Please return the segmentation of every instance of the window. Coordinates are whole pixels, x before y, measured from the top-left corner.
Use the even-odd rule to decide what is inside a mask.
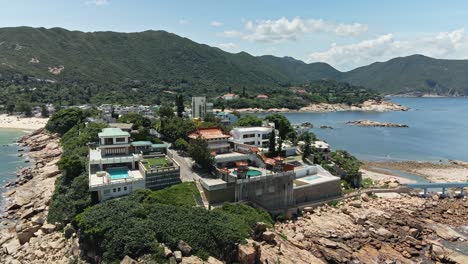
[[[243,135],[243,138],[250,138],[255,137],[255,134],[247,134]]]
[[[126,138],[118,138],[114,139],[117,140],[115,141],[121,143],[126,141]]]
[[[121,190],[120,186],[118,189],[118,192],[122,191]]]
[[[127,187],[125,185],[124,190],[125,191],[127,191]]]
[[[113,190],[114,194],[116,191],[116,189],[114,187]]]

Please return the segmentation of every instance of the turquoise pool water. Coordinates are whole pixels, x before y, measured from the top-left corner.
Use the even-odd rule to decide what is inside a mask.
[[[321,177],[321,176],[316,175],[313,175],[309,176],[301,178],[301,180],[310,181],[316,180],[317,179]]]
[[[262,172],[260,171],[251,169],[251,171],[250,169],[247,173],[247,176],[254,177],[262,175]],[[236,175],[237,175],[237,171],[233,171],[233,174]]]
[[[111,177],[111,179],[115,180],[120,179],[124,179],[128,178],[128,169],[126,168],[111,168],[107,169],[107,171],[110,175]]]

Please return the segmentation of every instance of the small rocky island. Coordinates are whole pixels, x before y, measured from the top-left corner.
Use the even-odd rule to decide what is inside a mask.
[[[357,126],[376,127],[389,127],[406,128],[409,126],[405,124],[392,123],[386,122],[380,122],[368,120],[357,120],[355,121],[351,121],[347,122],[347,124],[351,124]]]

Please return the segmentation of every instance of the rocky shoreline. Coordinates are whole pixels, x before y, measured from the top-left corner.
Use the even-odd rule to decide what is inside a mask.
[[[69,263],[79,255],[79,247],[78,240],[73,232],[59,232],[60,226],[47,222],[48,206],[54,190],[56,178],[61,174],[56,164],[60,158],[62,151],[59,145],[59,136],[47,133],[44,129],[40,129],[24,137],[18,141],[22,146],[30,149],[29,155],[32,160],[30,167],[18,171],[16,180],[13,185],[4,195],[7,200],[7,206],[0,227],[0,263]]]
[[[453,228],[461,228],[465,231],[468,227],[468,202],[467,198],[455,200],[439,200],[438,195],[431,198],[422,198],[405,194],[396,194],[391,198],[376,198],[377,196],[364,193],[356,199],[348,199],[341,202],[336,206],[327,205],[316,208],[304,208],[304,214],[295,220],[290,220],[275,225],[276,238],[270,242],[253,242],[252,247],[257,247],[257,257],[266,263],[310,263],[359,263],[430,263],[434,262],[453,263],[468,263],[468,257],[465,252],[460,252],[451,248],[447,244],[467,241],[467,235],[457,232]]]
[[[392,123],[386,122],[382,122],[367,120],[358,120],[354,121],[350,121],[346,123],[357,126],[372,127],[387,127],[404,128],[408,128],[408,125],[404,124]]]
[[[327,103],[313,104],[299,109],[279,108],[264,109],[258,108],[250,108],[234,109],[230,109],[230,111],[236,111],[242,113],[279,113],[302,112],[329,112],[350,111],[373,112],[379,112],[402,111],[408,111],[410,108],[391,102],[387,101],[383,101],[379,102],[374,100],[368,100],[359,105],[335,104],[325,104]]]

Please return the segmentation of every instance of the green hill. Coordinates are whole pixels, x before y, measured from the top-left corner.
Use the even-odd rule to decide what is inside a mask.
[[[272,56],[264,56],[256,57],[244,52],[233,54],[163,31],[148,31],[136,33],[94,32],[88,33],[57,28],[48,29],[42,28],[19,27],[15,28],[0,28],[0,104],[18,100],[34,102],[65,102],[69,104],[88,102],[103,102],[107,101],[126,102],[158,103],[166,97],[173,97],[172,92],[183,92],[185,96],[200,95],[217,96],[227,91],[227,86],[238,92],[245,88],[251,94],[260,93],[279,93],[287,87],[294,86],[303,86],[313,80],[337,80],[372,89],[383,94],[420,92],[456,95],[468,95],[468,61],[460,60],[439,60],[417,55],[376,63],[347,72],[340,72],[325,63],[307,63],[288,57],[280,58]]]
[[[436,59],[420,55],[414,55],[406,57],[395,58],[385,62],[378,62],[367,66],[361,67],[345,73],[341,76],[341,80],[347,82],[357,85],[361,85],[365,87],[369,87],[386,94],[393,93],[408,93],[412,94],[419,93],[433,93],[443,95],[468,95],[468,60],[448,60]]]

